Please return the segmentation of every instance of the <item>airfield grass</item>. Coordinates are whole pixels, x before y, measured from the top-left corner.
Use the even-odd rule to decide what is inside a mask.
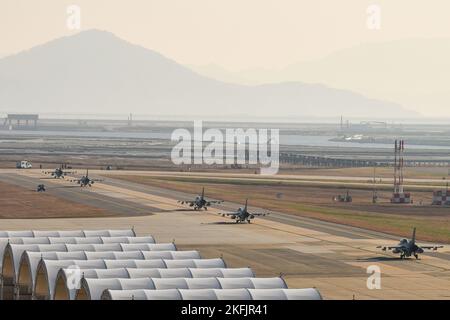
[[[358,212],[328,208],[307,206],[305,205],[293,205],[291,209],[301,212],[311,213],[310,217],[318,218],[322,220],[333,222],[346,224],[358,227],[409,237],[413,227],[417,227],[420,231],[420,239],[432,241],[436,241],[450,243],[450,218],[444,219],[434,219],[432,221],[427,217],[414,217],[403,215],[398,215],[378,213],[376,214],[358,211]]]
[[[374,167],[358,167],[356,168],[293,168],[290,173],[305,175],[341,176],[344,177],[372,177],[374,173]],[[437,179],[448,178],[450,175],[449,167],[404,167],[404,173],[406,178],[415,179]],[[393,171],[392,167],[376,167],[375,172],[377,178],[393,178]],[[284,172],[289,173],[288,168],[285,168]]]
[[[249,178],[247,177],[226,177],[216,176],[212,177],[200,176],[194,174],[187,176],[170,176],[164,177],[156,175],[152,176],[157,179],[163,179],[168,181],[189,182],[201,183],[205,184],[210,183],[217,184],[219,183],[235,185],[274,186],[274,187],[283,186],[314,186],[322,188],[343,189],[353,188],[354,189],[373,190],[375,186],[376,190],[392,190],[392,182],[383,181],[380,183],[378,179],[374,186],[372,180],[360,181],[328,179],[324,178],[307,180],[296,180],[288,178],[286,179],[278,175],[276,178],[257,176]],[[409,190],[430,192],[432,190],[445,189],[445,184],[439,185],[435,182],[426,182],[414,182],[414,184],[404,183],[405,187]]]
[[[271,211],[276,211],[306,217],[383,232],[404,237],[410,237],[413,226],[418,228],[417,236],[420,240],[450,243],[450,208],[433,207],[429,205],[397,205],[389,203],[390,191],[379,191],[379,203],[371,204],[372,190],[362,188],[349,190],[353,198],[353,203],[338,203],[331,201],[335,195],[345,193],[348,188],[338,188],[334,186],[319,186],[291,185],[287,183],[272,183],[264,181],[243,181],[246,179],[213,180],[215,179],[191,179],[187,177],[160,177],[125,175],[117,175],[115,178],[152,186],[163,187],[168,189],[190,193],[200,193],[202,188],[205,187],[207,197],[238,203],[242,203],[249,197],[249,207],[253,205]],[[421,199],[424,203],[431,203],[431,192],[417,192],[412,194],[415,200]]]

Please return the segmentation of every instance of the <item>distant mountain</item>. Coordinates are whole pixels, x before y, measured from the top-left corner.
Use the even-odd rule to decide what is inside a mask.
[[[378,43],[364,44],[338,51],[320,59],[290,65],[281,70],[250,69],[232,73],[225,70],[218,72],[218,68],[194,67],[196,71],[206,76],[211,76],[216,79],[236,79],[234,82],[248,84],[271,83],[277,83],[281,81],[300,81],[310,83],[321,83],[328,86],[345,90],[352,90],[376,99],[383,99],[396,102],[409,108],[431,116],[450,116],[450,91],[447,86],[450,81],[450,38],[436,38],[434,39],[409,39]]]
[[[300,81],[313,82],[318,81],[330,86],[345,89],[350,89],[375,98],[380,98],[397,102],[419,112],[423,112],[430,116],[450,116],[450,91],[448,87],[450,80],[450,38],[437,38],[435,39],[410,39],[379,43],[365,44],[336,52],[320,60],[292,65],[281,71],[274,77],[274,81]]]
[[[277,116],[336,116],[342,114],[369,117],[402,117],[410,114],[397,104],[371,99],[351,91],[337,90],[320,85],[292,82],[251,86],[228,83],[215,80],[200,75],[172,60],[166,58],[156,52],[129,43],[107,32],[94,30],[90,30],[68,37],[61,38],[18,54],[0,59],[0,111],[31,112],[88,113],[135,113],[155,115],[214,115],[218,117],[233,115],[240,115],[264,117]]]
[[[267,81],[260,81],[254,79],[258,77],[253,72],[247,81],[246,77],[248,74],[246,71],[241,77],[241,71],[236,72],[232,72],[218,65],[214,64],[196,66],[198,65],[187,65],[188,68],[201,75],[217,80],[224,82],[231,83],[247,85],[263,84]],[[265,71],[268,73],[263,73],[264,78],[271,71]],[[273,80],[268,82],[274,82]],[[258,69],[254,71],[259,71]]]

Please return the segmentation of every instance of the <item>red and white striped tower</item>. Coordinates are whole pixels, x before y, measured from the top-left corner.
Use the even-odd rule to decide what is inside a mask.
[[[405,145],[404,140],[395,140],[394,173],[394,189],[393,196],[390,202],[397,203],[410,203],[411,201],[410,194],[404,192],[403,184],[404,176],[404,157],[403,159],[404,149]]]
[[[404,165],[403,158],[404,144],[404,140],[401,140],[397,141],[396,139],[395,144],[395,167],[394,174],[395,174],[394,181],[394,193],[403,193],[403,163]]]
[[[395,140],[394,153],[394,190],[394,194],[398,192],[398,178],[397,180],[398,172],[398,142],[399,141]]]

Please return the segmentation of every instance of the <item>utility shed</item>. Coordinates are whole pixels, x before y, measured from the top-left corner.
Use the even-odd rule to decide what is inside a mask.
[[[36,129],[37,125],[37,122],[39,118],[39,114],[8,114],[4,122],[4,126],[9,125],[7,126],[11,126],[15,123],[18,127],[22,125],[29,126],[31,122],[32,124]]]

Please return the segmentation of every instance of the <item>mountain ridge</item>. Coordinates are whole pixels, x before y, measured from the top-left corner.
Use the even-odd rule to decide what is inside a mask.
[[[192,66],[193,70],[205,75],[219,79],[234,79],[238,83],[253,84],[262,83],[277,83],[281,81],[297,81],[309,83],[319,82],[327,86],[357,92],[372,98],[395,102],[432,117],[450,117],[447,106],[450,102],[450,92],[447,87],[450,80],[450,38],[445,37],[427,38],[418,37],[378,42],[364,43],[335,51],[316,59],[294,63],[276,70],[250,69],[233,72],[213,66]]]
[[[241,114],[264,116],[268,117],[282,113],[300,117],[305,116],[334,116],[345,114],[368,116],[403,116],[410,113],[397,104],[368,98],[352,91],[331,88],[318,84],[311,84],[295,81],[272,84],[252,85],[243,85],[215,80],[202,75],[157,52],[121,39],[109,32],[97,30],[87,30],[71,36],[62,37],[15,54],[0,59],[0,108],[4,110],[16,110],[20,112],[88,112],[113,113],[123,109],[127,112],[165,115],[172,114],[193,114],[215,115],[219,118],[224,115]]]

